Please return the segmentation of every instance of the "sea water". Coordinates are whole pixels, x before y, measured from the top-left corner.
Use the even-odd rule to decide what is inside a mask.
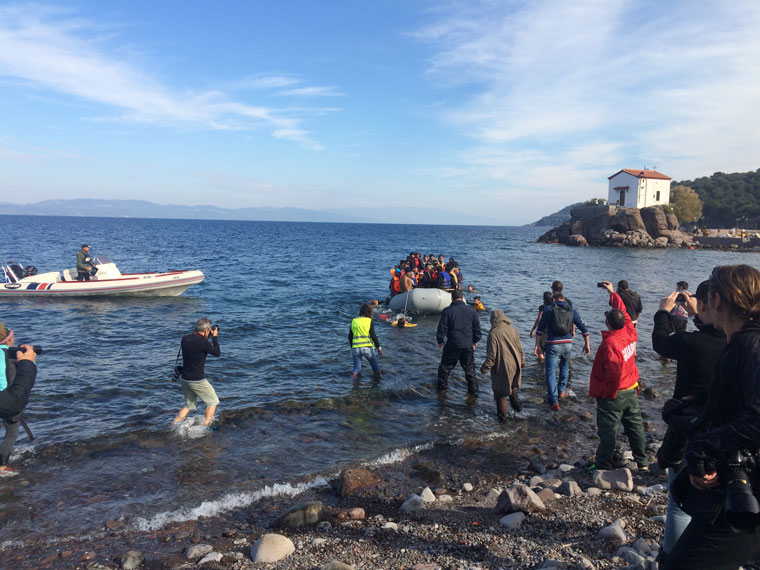
[[[467,284],[475,286],[487,308],[501,308],[517,326],[528,355],[522,394],[528,421],[540,426],[545,415],[543,369],[531,354],[534,340],[528,337],[544,292],[558,278],[591,331],[592,357],[582,357],[580,338],[575,343],[571,387],[579,397],[570,409],[594,411],[586,397],[593,352],[599,344],[608,298],[597,281],[627,279],[643,300],[637,361],[643,382],[666,396],[672,391],[675,365],[660,362],[651,347],[652,317],[661,298],[674,290],[676,281],[687,280],[693,291],[715,264],[755,263],[755,254],[705,251],[574,248],[534,243],[544,228],[258,222],[54,217],[0,216],[4,230],[3,256],[45,271],[73,267],[81,243],[90,243],[93,254],[108,254],[124,273],[176,269],[201,269],[207,279],[179,297],[0,301],[0,319],[13,328],[19,341],[42,345],[37,381],[26,415],[36,438],[31,444],[22,431],[12,462],[22,473],[0,480],[0,542],[94,532],[106,521],[123,517],[129,527],[145,529],[243,506],[273,495],[292,495],[324,483],[348,465],[399,462],[414,451],[438,441],[472,437],[503,437],[513,426],[497,424],[488,377],[480,377],[481,397],[468,403],[461,369],[453,371],[447,400],[438,401],[435,385],[440,352],[435,337],[438,316],[414,317],[416,328],[397,329],[376,318],[376,330],[382,344],[383,381],[373,382],[370,373],[353,382],[347,329],[363,301],[386,298],[390,268],[412,250],[458,260]],[[220,325],[221,358],[208,358],[206,370],[220,397],[216,431],[200,427],[201,408],[179,427],[171,421],[184,402],[179,384],[170,381],[180,339],[204,315]],[[484,337],[476,351],[476,364],[483,362],[488,312],[481,314]],[[656,418],[662,398],[641,404]],[[584,439],[589,455],[595,445]]]

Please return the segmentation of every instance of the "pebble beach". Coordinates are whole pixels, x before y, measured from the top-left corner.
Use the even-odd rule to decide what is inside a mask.
[[[103,521],[102,532],[86,540],[62,540],[5,549],[3,567],[98,570],[124,568],[159,569],[339,569],[489,570],[521,568],[609,569],[616,568],[653,569],[662,535],[666,506],[665,475],[657,471],[638,473],[623,469],[607,472],[609,481],[588,471],[589,455],[595,448],[594,425],[586,412],[547,413],[540,421],[513,419],[513,438],[497,436],[436,445],[411,453],[402,460],[377,467],[347,466],[336,478],[296,496],[271,498],[209,518],[170,524],[151,532],[131,530],[120,520]],[[656,450],[658,440],[650,431],[648,438],[650,455]]]

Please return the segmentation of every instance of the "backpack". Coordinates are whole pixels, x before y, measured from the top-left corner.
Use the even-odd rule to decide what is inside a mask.
[[[555,336],[565,336],[570,334],[574,316],[572,308],[561,306],[555,303],[552,308],[553,318],[551,326],[551,330]]]

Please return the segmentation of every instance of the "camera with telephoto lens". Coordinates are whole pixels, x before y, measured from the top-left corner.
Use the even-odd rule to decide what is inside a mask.
[[[13,359],[17,359],[17,353],[20,352],[24,353],[24,349],[19,346],[14,347],[9,347],[7,350],[9,358]],[[41,346],[37,345],[30,346],[34,352],[38,355],[42,354],[43,350]]]
[[[172,382],[177,382],[183,372],[183,366],[179,365],[175,366],[174,371],[172,377]]]
[[[757,455],[747,450],[740,450],[733,453],[718,464],[718,474],[726,489],[725,510],[726,520],[733,530],[739,532],[754,531],[760,524],[760,505],[754,495],[751,482],[755,471],[758,465]]]

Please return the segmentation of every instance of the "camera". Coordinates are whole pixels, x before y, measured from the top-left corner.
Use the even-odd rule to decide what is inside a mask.
[[[174,371],[172,377],[172,382],[177,382],[183,372],[183,366],[179,365],[175,366]]]
[[[739,450],[729,456],[718,465],[718,473],[726,488],[725,511],[726,520],[733,529],[738,532],[756,529],[760,523],[760,505],[753,493],[751,482],[753,474],[757,466],[757,455],[745,450]]]
[[[22,352],[23,354],[24,350],[19,346],[9,347],[7,351],[9,358],[13,359],[17,359],[17,353]],[[37,345],[30,346],[34,352],[38,355],[42,354],[43,350],[41,346]]]
[[[605,288],[605,286],[606,286],[604,282],[597,282],[596,286],[599,288]]]
[[[680,292],[676,298],[676,302],[679,303],[685,303],[687,300],[686,295]]]
[[[217,331],[215,332],[219,332],[219,325],[215,324],[211,326],[211,329]]]

